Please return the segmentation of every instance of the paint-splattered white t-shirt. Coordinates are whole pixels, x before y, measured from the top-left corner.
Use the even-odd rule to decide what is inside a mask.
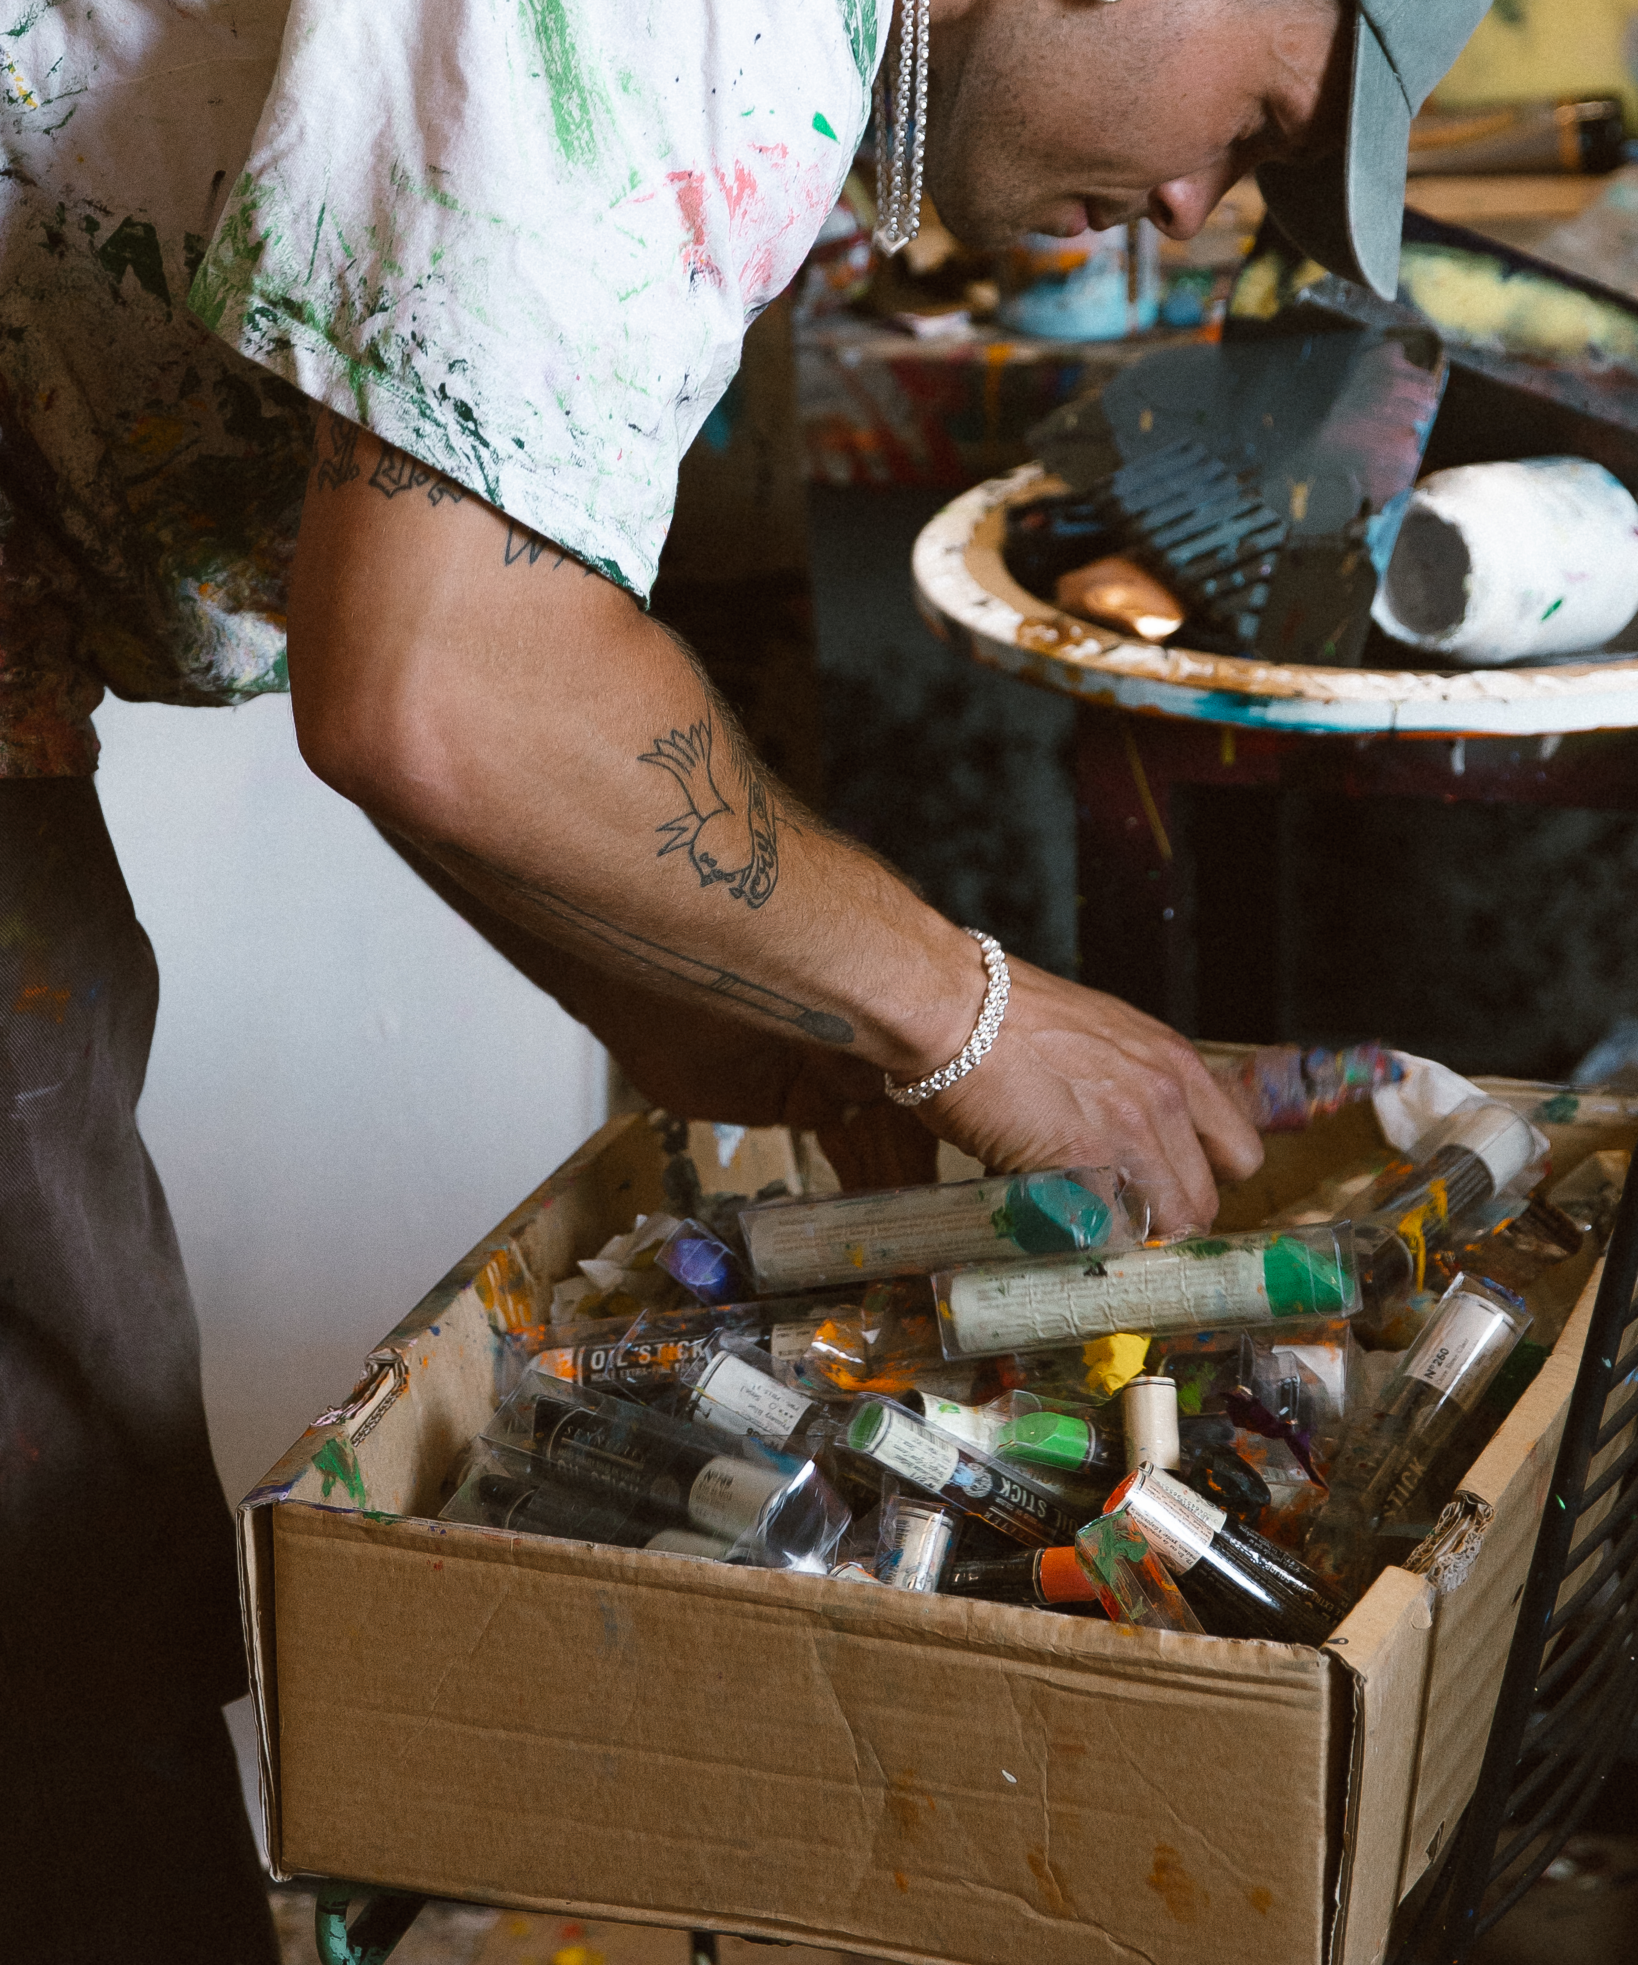
[[[0,48],[0,494],[19,518],[0,544],[0,775],[90,769],[89,714],[105,680],[126,694],[196,702],[230,702],[283,682],[283,588],[305,480],[313,401],[326,403],[644,595],[668,527],[679,459],[735,372],[745,325],[791,279],[838,192],[865,122],[888,0],[54,0],[10,0]]]

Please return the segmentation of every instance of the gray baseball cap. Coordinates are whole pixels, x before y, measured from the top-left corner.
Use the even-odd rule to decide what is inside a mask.
[[[1396,291],[1411,120],[1454,62],[1489,8],[1490,0],[1353,0],[1355,17],[1351,85],[1345,145],[1340,155],[1305,163],[1267,164],[1257,170],[1256,179],[1274,218],[1293,242],[1329,270],[1392,299]]]

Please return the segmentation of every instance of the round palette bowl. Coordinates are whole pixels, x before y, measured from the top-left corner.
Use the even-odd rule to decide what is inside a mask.
[[[1010,576],[1002,559],[1005,507],[1066,488],[1036,463],[974,487],[935,515],[917,538],[911,564],[918,606],[934,633],[980,662],[1096,704],[1211,723],[1312,733],[1447,736],[1536,735],[1638,726],[1638,655],[1525,667],[1445,673],[1279,664],[1144,643],[1092,625],[1033,597]]]

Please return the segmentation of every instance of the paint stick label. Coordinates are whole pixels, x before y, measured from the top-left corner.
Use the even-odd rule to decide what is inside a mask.
[[[1488,1378],[1484,1371],[1472,1369],[1474,1363],[1492,1353],[1499,1341],[1512,1342],[1514,1325],[1494,1306],[1476,1295],[1462,1293],[1448,1300],[1431,1335],[1434,1339],[1425,1356],[1414,1359],[1407,1376],[1426,1385],[1470,1411],[1485,1391]]]
[[[1175,1574],[1185,1574],[1210,1550],[1213,1539],[1226,1523],[1228,1515],[1186,1486],[1158,1469],[1150,1468],[1133,1477],[1124,1494],[1128,1516],[1141,1530],[1153,1549]]]
[[[753,1435],[779,1447],[789,1438],[806,1416],[811,1401],[729,1352],[720,1352],[697,1381],[698,1419],[738,1436]]]
[[[688,1493],[688,1515],[697,1528],[732,1541],[754,1528],[768,1505],[787,1484],[787,1477],[775,1470],[725,1456],[712,1458],[695,1478]]]
[[[771,1336],[771,1357],[777,1363],[794,1364],[803,1358],[811,1347],[814,1338],[825,1319],[813,1318],[774,1325]]]
[[[872,1442],[868,1453],[880,1464],[927,1489],[940,1492],[954,1480],[961,1461],[960,1449],[953,1440],[897,1411],[881,1407],[885,1422]]]
[[[1217,1246],[1204,1253],[1184,1245],[1148,1247],[1101,1258],[1080,1256],[1030,1265],[986,1264],[950,1274],[945,1308],[950,1330],[961,1353],[979,1355],[1013,1349],[1064,1345],[1123,1332],[1162,1332],[1262,1320],[1271,1317],[1261,1246]]]

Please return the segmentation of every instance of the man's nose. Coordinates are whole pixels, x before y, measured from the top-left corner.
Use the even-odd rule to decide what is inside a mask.
[[[1145,210],[1151,222],[1164,234],[1178,240],[1189,240],[1200,231],[1210,214],[1234,180],[1232,168],[1225,164],[1215,169],[1170,181],[1151,189]]]

